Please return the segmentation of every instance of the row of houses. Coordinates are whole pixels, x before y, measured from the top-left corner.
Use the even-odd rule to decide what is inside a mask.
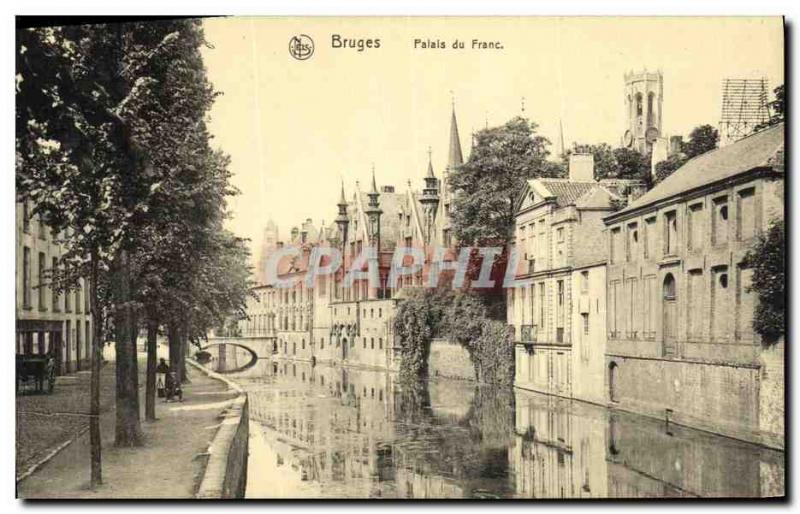
[[[516,368],[515,385],[520,388],[607,405],[783,449],[784,418],[783,342],[766,348],[751,326],[757,300],[751,290],[752,272],[743,257],[772,221],[784,217],[784,126],[780,124],[693,159],[643,195],[638,184],[593,180],[591,154],[572,155],[569,179],[530,179],[517,210],[515,246],[523,261],[516,272],[517,285],[508,291],[508,322],[514,329]],[[616,208],[626,194],[629,201],[625,208]]]
[[[751,326],[756,300],[750,289],[752,272],[743,262],[744,256],[773,220],[782,218],[784,208],[783,123],[693,159],[648,192],[640,180],[596,179],[591,149],[576,147],[570,156],[568,177],[529,179],[517,203],[514,249],[519,258],[514,287],[507,289],[507,318],[515,345],[515,387],[600,404],[775,447],[783,448],[783,342],[766,348]],[[240,336],[261,341],[272,354],[296,359],[397,370],[400,342],[394,337],[393,324],[397,305],[409,289],[422,286],[427,268],[389,284],[392,254],[398,247],[452,246],[450,219],[452,196],[448,175],[463,162],[455,114],[451,116],[449,157],[440,181],[429,164],[421,190],[378,187],[374,177],[365,192],[358,183],[349,197],[342,186],[335,222],[318,227],[308,220],[293,230],[287,242],[302,249],[295,258],[279,261],[278,277],[297,280],[290,290],[259,284],[248,307],[249,318],[239,323]],[[334,246],[344,255],[340,271],[332,276],[319,276],[311,288],[305,283],[311,251],[317,246]],[[380,274],[377,287],[359,279],[350,288],[344,285],[345,273],[368,246],[378,249],[374,259]]]
[[[80,278],[78,287],[68,292],[59,293],[50,286],[48,274],[51,269],[55,268],[63,252],[58,235],[37,215],[32,215],[30,201],[21,200],[16,203],[16,253],[15,281],[16,285],[15,306],[15,349],[17,355],[33,355],[50,354],[55,355],[55,370],[58,375],[89,368],[92,327],[87,282]]]
[[[450,173],[463,162],[455,109],[450,118],[450,138],[446,164],[440,178],[436,176],[430,156],[420,189],[415,189],[410,180],[401,191],[390,185],[377,186],[374,168],[371,183],[365,191],[357,181],[350,196],[342,185],[334,223],[315,226],[310,219],[292,229],[286,242],[277,241],[269,251],[277,251],[289,244],[301,250],[292,258],[278,261],[277,277],[295,282],[291,288],[280,288],[265,284],[256,285],[247,306],[248,318],[239,322],[239,336],[251,340],[251,346],[266,348],[274,354],[299,359],[389,369],[398,368],[399,343],[394,336],[393,325],[397,304],[411,288],[422,287],[427,267],[405,276],[395,284],[389,283],[392,258],[396,249],[403,247],[449,247],[452,243],[450,220],[452,192],[449,182]],[[312,288],[306,284],[310,255],[314,247],[336,247],[343,256],[341,270],[332,276],[323,275],[316,278]],[[378,270],[379,284],[371,286],[366,279],[357,280],[350,286],[345,286],[345,275],[367,247],[376,248],[376,254],[372,258]]]

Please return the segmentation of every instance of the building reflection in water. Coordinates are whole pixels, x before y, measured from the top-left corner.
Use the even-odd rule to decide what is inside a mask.
[[[496,497],[576,499],[585,498],[711,496],[756,497],[783,493],[784,453],[597,406],[529,392],[441,380],[429,383],[399,384],[396,375],[383,371],[324,366],[302,361],[261,359],[256,366],[233,376],[250,392],[251,452],[248,474],[248,497],[409,498],[465,498]]]

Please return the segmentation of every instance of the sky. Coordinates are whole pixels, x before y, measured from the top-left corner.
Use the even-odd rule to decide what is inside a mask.
[[[501,124],[522,112],[539,126],[538,131],[557,145],[561,123],[566,146],[605,142],[617,146],[625,129],[624,74],[630,71],[661,70],[664,77],[663,134],[686,136],[693,127],[706,123],[716,125],[720,115],[723,78],[768,78],[770,89],[784,82],[783,27],[781,18],[667,18],[605,17],[559,18],[535,17],[479,18],[363,17],[240,17],[205,19],[204,26],[209,46],[202,53],[212,85],[222,93],[209,114],[213,143],[231,156],[232,182],[242,193],[230,201],[229,229],[251,240],[256,255],[268,219],[277,223],[282,240],[305,219],[329,223],[335,216],[342,179],[350,196],[359,181],[362,190],[368,189],[373,164],[378,185],[421,188],[430,146],[434,170],[439,176],[446,163],[451,109],[454,104],[466,159],[473,130]],[[299,61],[289,54],[289,40],[300,33],[314,40],[314,55]],[[373,39],[373,48],[333,48],[333,35],[350,40]],[[502,49],[472,49],[472,40],[502,43]],[[446,49],[415,47],[415,39],[444,42]],[[454,39],[464,42],[464,49],[452,49]]]

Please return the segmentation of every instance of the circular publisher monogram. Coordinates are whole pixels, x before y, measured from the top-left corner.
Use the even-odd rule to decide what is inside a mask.
[[[303,34],[291,37],[289,44],[289,52],[292,57],[299,60],[306,60],[312,56],[314,52],[314,43],[310,36]]]

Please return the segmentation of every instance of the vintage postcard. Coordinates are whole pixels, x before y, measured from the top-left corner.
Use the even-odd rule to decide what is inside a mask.
[[[253,17],[154,19],[17,18],[15,55],[16,147],[16,493],[22,499],[542,499],[784,498],[786,492],[785,375],[785,23],[776,17]]]

